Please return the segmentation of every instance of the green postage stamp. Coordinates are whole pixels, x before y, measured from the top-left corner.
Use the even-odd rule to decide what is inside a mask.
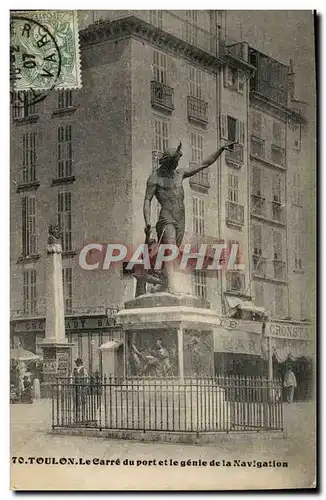
[[[11,65],[10,70],[11,89],[17,91],[49,91],[53,89],[72,89],[81,87],[81,77],[78,26],[77,11],[69,11],[49,10],[47,11],[11,11],[10,24]]]

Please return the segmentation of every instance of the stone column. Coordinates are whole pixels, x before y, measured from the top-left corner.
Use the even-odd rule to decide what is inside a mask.
[[[56,226],[49,226],[49,233],[48,243],[46,251],[46,320],[45,337],[40,344],[43,350],[43,382],[41,392],[42,396],[49,397],[52,391],[52,386],[55,380],[56,376],[69,377],[71,370],[71,344],[68,344],[65,334],[64,305],[62,274],[62,248],[60,238],[60,229]]]

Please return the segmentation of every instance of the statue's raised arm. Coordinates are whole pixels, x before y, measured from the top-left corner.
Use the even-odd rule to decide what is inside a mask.
[[[225,150],[227,150],[232,151],[234,146],[237,143],[235,142],[230,143],[230,144],[223,146],[213,153],[204,159],[202,163],[199,165],[194,165],[192,166],[184,172],[183,177],[186,178],[192,177],[192,176],[213,164]]]

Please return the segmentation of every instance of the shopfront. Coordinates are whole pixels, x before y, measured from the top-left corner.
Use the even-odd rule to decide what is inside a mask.
[[[281,321],[266,323],[262,347],[262,357],[267,361],[269,356],[272,356],[273,368],[273,377],[283,379],[286,370],[289,368],[294,372],[297,380],[297,387],[295,392],[294,399],[298,401],[312,399],[314,390],[314,357],[313,348],[314,344],[312,328],[310,324],[299,322],[292,322]]]
[[[246,376],[267,376],[267,363],[262,357],[261,345],[262,337],[263,323],[256,321],[237,320],[232,318],[220,318],[220,325],[214,332],[214,362],[216,374]]]
[[[82,359],[87,370],[91,373],[101,370],[101,364],[99,347],[104,343],[114,339],[120,339],[122,336],[121,329],[115,325],[114,317],[98,316],[84,316],[80,317],[65,317],[65,329],[68,342],[72,344],[72,361],[78,357]],[[36,354],[43,354],[41,343],[45,335],[45,319],[15,320],[11,322],[11,348],[20,346]]]

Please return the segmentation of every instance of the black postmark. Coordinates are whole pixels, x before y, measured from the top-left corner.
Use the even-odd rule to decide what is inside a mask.
[[[24,16],[16,15],[12,15],[10,21],[10,87],[11,103],[13,107],[31,106],[45,99],[52,91],[55,87],[61,73],[61,57],[58,45],[54,37],[45,26],[33,19]]]

